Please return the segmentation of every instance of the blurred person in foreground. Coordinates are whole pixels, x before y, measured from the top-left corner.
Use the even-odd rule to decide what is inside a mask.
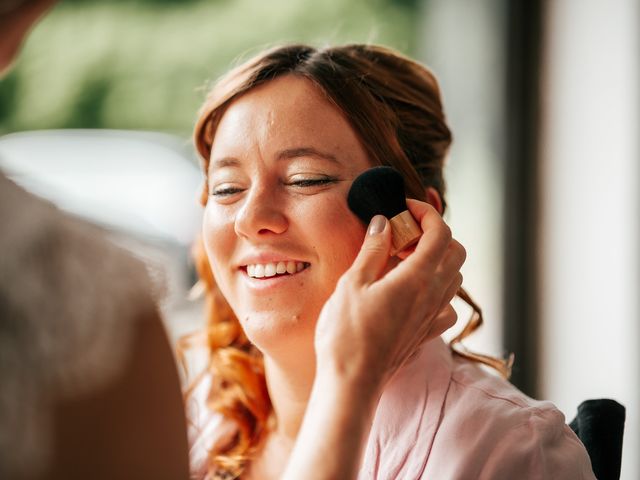
[[[52,205],[25,192],[0,172],[0,371],[0,478],[9,480],[60,479],[105,479],[128,478],[183,479],[188,477],[187,440],[179,382],[170,347],[151,293],[151,287],[144,265],[105,239],[105,232],[78,219],[63,214]],[[51,0],[3,0],[0,4],[0,71],[7,71],[29,29],[55,2]]]
[[[205,207],[202,237],[196,252],[200,276],[207,292],[208,324],[205,334],[210,363],[188,392],[187,407],[194,423],[190,433],[192,472],[197,478],[216,479],[459,479],[593,479],[589,456],[561,413],[551,403],[530,399],[508,382],[510,362],[468,352],[458,342],[480,325],[480,312],[461,286],[460,269],[466,254],[441,217],[445,208],[443,165],[452,138],[444,117],[437,80],[427,68],[389,49],[370,45],[349,45],[318,49],[301,44],[270,49],[234,69],[214,86],[202,108],[194,131],[207,182],[201,200]],[[347,193],[355,176],[375,165],[391,165],[401,172],[407,186],[408,208],[424,232],[415,249],[392,258],[389,220],[377,215],[367,227],[347,208]],[[439,336],[457,320],[450,303],[456,293],[476,310],[471,322],[449,346]]]

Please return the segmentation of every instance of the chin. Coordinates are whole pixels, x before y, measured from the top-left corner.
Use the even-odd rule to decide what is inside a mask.
[[[278,356],[285,352],[297,351],[302,347],[307,351],[313,352],[313,345],[315,326],[315,320],[299,313],[281,314],[275,316],[273,312],[259,312],[253,311],[238,317],[241,325],[248,339],[264,354]]]

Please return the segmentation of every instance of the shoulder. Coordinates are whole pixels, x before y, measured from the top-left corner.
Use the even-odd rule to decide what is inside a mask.
[[[0,172],[0,220],[4,228],[0,240],[0,295],[0,314],[11,323],[8,357],[15,358],[17,367],[29,369],[9,372],[21,382],[41,376],[48,378],[39,382],[51,391],[59,391],[67,395],[101,387],[125,370],[141,319],[159,319],[153,296],[153,286],[144,264],[108,238],[108,233],[95,225],[61,211],[49,203],[23,190]]]
[[[464,359],[455,358],[449,390],[447,394],[440,426],[435,438],[431,459],[447,471],[450,478],[525,478],[594,479],[586,449],[565,422],[565,417],[552,403],[531,399],[505,380]],[[459,457],[459,462],[451,462],[445,452],[455,452]],[[439,460],[440,453],[449,465],[456,463],[452,468]]]
[[[168,340],[151,293],[151,285],[144,264],[118,247],[97,227],[60,211],[52,205],[24,191],[0,173],[0,219],[3,229],[0,239],[0,317],[3,323],[3,342],[0,374],[7,400],[0,405],[0,431],[7,432],[13,439],[11,453],[0,452],[0,478],[29,475],[33,468],[44,475],[56,471],[62,479],[69,477],[64,473],[90,471],[98,463],[104,466],[102,477],[120,478],[125,474],[133,478],[152,478],[160,473],[171,478],[183,478],[187,473],[185,428],[178,377]],[[161,462],[149,462],[150,452],[165,451]],[[86,442],[100,438],[99,445]],[[84,455],[76,456],[80,448]]]

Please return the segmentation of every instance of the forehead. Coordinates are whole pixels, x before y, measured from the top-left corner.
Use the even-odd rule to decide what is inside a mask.
[[[240,155],[242,149],[259,148],[262,154],[274,153],[279,150],[304,146],[320,147],[337,155],[351,155],[366,156],[359,139],[353,129],[340,110],[328,100],[318,86],[306,79],[291,75],[287,75],[275,79],[251,90],[232,102],[223,115],[216,130],[211,153],[212,158],[228,155]]]

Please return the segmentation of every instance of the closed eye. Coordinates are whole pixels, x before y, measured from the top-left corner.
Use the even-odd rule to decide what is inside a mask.
[[[224,197],[239,193],[243,190],[242,189],[237,187],[232,187],[228,186],[230,187],[222,187],[214,189],[210,194],[211,196],[216,197]]]
[[[299,187],[303,188],[327,185],[338,181],[338,179],[333,177],[322,177],[320,178],[304,178],[290,181],[284,185],[286,186]],[[213,189],[210,194],[213,197],[223,198],[232,196],[245,190],[243,188],[227,185],[222,185]]]
[[[324,185],[337,182],[337,178],[329,177],[324,177],[320,178],[316,178],[302,179],[289,182],[288,185],[292,186],[301,187],[308,187]]]

